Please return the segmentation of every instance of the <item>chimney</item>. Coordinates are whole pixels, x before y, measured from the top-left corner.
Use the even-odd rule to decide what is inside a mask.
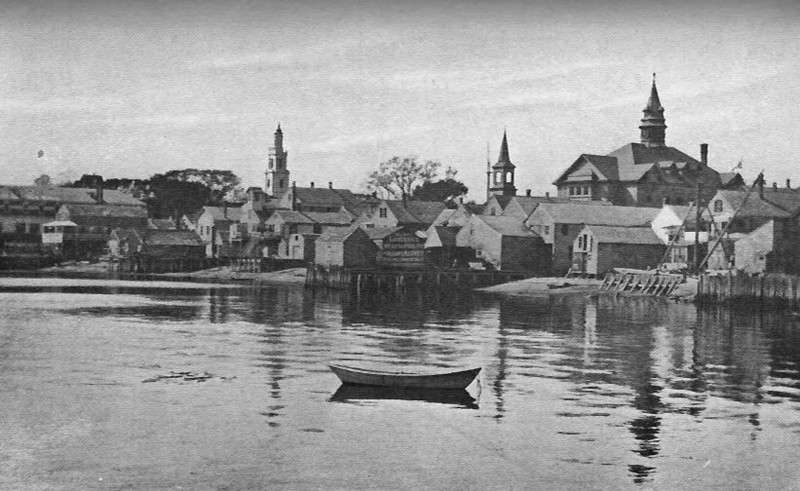
[[[786,187],[787,189],[791,189],[791,183],[790,179],[786,179]]]
[[[310,182],[310,187],[313,188],[314,188],[314,182]]]
[[[529,197],[531,196],[531,189],[526,189],[526,196]]]
[[[329,189],[333,189],[333,183],[329,181],[328,185]]]
[[[763,173],[757,177],[757,185],[760,198],[764,199],[764,187],[765,179]]]
[[[773,182],[773,189],[776,190],[778,189],[778,185],[777,182]]]
[[[463,206],[464,201],[464,197],[462,196],[460,196],[459,199],[459,204],[462,204]]]
[[[549,199],[550,198],[550,194],[551,193],[547,192],[545,193],[545,197]]]
[[[296,212],[296,181],[292,181],[292,185],[291,204],[291,209]]]
[[[703,142],[700,146],[700,160],[703,165],[707,165],[708,161],[708,144]]]

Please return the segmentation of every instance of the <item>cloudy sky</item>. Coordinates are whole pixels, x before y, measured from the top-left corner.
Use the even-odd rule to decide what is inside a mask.
[[[800,9],[794,1],[707,2],[587,1],[362,1],[59,1],[45,2],[0,0],[0,158],[3,183],[29,183],[42,172],[57,178],[98,172],[107,177],[144,177],[171,169],[191,167],[232,169],[249,185],[263,185],[266,152],[278,121],[283,128],[292,178],[300,184],[334,182],[337,187],[360,188],[367,174],[382,160],[410,153],[455,167],[476,200],[484,197],[487,142],[495,162],[504,127],[508,132],[512,160],[517,166],[517,188],[552,192],[551,181],[582,153],[604,154],[639,138],[638,126],[654,72],[666,111],[668,144],[698,157],[700,143],[709,142],[711,166],[726,172],[742,158],[747,179],[765,168],[768,181],[800,180],[794,152],[800,142],[800,127],[795,116],[800,105]]]

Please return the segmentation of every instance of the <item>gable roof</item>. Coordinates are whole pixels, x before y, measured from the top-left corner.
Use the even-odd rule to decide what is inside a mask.
[[[323,233],[317,238],[317,242],[343,242],[355,234],[358,235],[363,234],[365,238],[369,239],[365,231],[357,225],[352,225],[349,227],[342,227],[330,228]]]
[[[456,237],[461,228],[460,227],[436,226],[429,229],[429,235],[426,240],[426,247],[434,247],[427,244],[436,242],[435,243],[439,244],[443,247],[456,247]]]
[[[664,245],[662,241],[650,227],[624,227],[596,225],[587,225],[584,229],[588,229],[599,243],[639,244],[642,245]]]
[[[765,200],[793,214],[799,210],[800,210],[800,191],[796,189],[778,188],[771,188],[765,187],[763,192]]]
[[[728,202],[734,210],[738,210],[736,217],[787,218],[791,216],[790,212],[766,200],[761,198],[757,191],[751,192],[746,202],[744,200],[747,195],[747,191],[735,190],[720,190],[717,194],[718,197]],[[767,195],[767,191],[765,188],[765,199]]]
[[[332,212],[313,212],[307,211],[301,213],[313,222],[316,223],[326,225],[348,225],[353,221],[348,214],[342,211]]]
[[[398,221],[398,223],[409,224],[418,224],[429,225],[433,223],[446,206],[443,202],[423,201],[408,200],[404,201],[398,200],[384,200],[384,202]]]
[[[225,207],[213,206],[204,206],[203,211],[210,214],[215,222],[223,220],[238,221],[242,218],[242,210],[241,205],[235,206],[229,206]]]
[[[68,211],[71,220],[92,217],[96,218],[103,217],[126,217],[147,219],[147,210],[142,207],[89,204],[85,205],[81,204],[66,204],[61,206]]]
[[[193,231],[181,230],[167,230],[149,229],[142,232],[145,245],[160,246],[204,246],[203,242],[197,233]]]
[[[287,223],[308,224],[312,224],[315,222],[309,218],[304,214],[298,211],[278,209],[279,210],[275,210],[267,221],[272,221],[281,220]]]
[[[395,226],[397,227],[379,227],[365,228],[363,229],[370,239],[375,240],[381,240],[386,237],[394,233],[403,227]]]
[[[538,237],[538,235],[529,229],[518,219],[511,217],[498,216],[476,215],[472,218],[483,222],[492,229],[504,236],[527,237]]]
[[[640,143],[629,143],[611,152],[607,156],[616,158],[619,168],[645,164],[652,164],[662,162],[686,162],[699,163],[696,159],[688,155],[673,147],[665,146],[650,146]]]
[[[533,214],[541,212],[546,213],[555,223],[578,224],[582,223],[586,224],[620,226],[644,226],[649,224],[661,210],[656,208],[614,206],[589,206],[570,204],[558,204],[542,203]]]

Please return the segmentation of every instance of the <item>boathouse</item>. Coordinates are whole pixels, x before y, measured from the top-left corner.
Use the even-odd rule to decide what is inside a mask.
[[[325,267],[334,267],[361,268],[374,266],[376,258],[377,247],[364,230],[355,225],[345,229],[330,229],[318,237],[315,244],[315,265]]]
[[[470,220],[456,235],[456,246],[474,250],[474,257],[495,269],[502,271],[516,271],[539,275],[550,274],[550,250],[539,235],[526,228],[520,220],[510,217],[474,215]]]
[[[625,268],[645,270],[657,268],[666,250],[666,246],[651,227],[627,227],[592,225],[585,225],[575,239],[573,246],[573,262],[571,273],[597,276],[605,274],[615,268]]]

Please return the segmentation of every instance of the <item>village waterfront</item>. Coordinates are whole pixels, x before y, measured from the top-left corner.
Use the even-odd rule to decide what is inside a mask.
[[[254,285],[78,280],[50,282],[33,279],[0,280],[0,413],[0,488],[12,490],[171,489],[792,489],[800,479],[796,464],[800,456],[800,326],[790,311],[701,307],[649,297],[553,293],[517,296],[479,294],[382,296],[308,290],[296,284]],[[484,367],[478,381],[465,394],[399,398],[380,391],[343,389],[326,364],[331,361],[399,368]]]

